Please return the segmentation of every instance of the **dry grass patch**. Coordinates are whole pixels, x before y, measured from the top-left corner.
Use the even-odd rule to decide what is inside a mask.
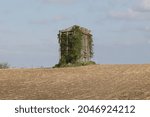
[[[14,69],[0,70],[0,99],[150,99],[150,65],[145,64],[143,65],[94,65],[79,67],[71,68],[39,69]]]

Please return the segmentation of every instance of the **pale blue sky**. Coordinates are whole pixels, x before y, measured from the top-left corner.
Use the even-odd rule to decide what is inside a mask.
[[[59,55],[59,47],[57,38],[57,34],[60,29],[67,28],[75,24],[90,29],[92,32],[94,40],[94,50],[95,54],[93,59],[96,63],[101,64],[129,64],[133,63],[135,64],[150,63],[150,0],[0,0],[0,62],[8,62],[11,66],[16,67],[29,67],[52,66],[58,63]]]

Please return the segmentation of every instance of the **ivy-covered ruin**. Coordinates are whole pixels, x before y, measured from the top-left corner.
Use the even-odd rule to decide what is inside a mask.
[[[93,63],[95,62],[91,62],[91,58],[93,57],[93,41],[91,31],[85,28],[75,25],[71,27],[66,29],[62,30],[59,31],[58,38],[60,46],[60,56],[59,63],[55,66],[60,66],[73,65],[82,64]]]

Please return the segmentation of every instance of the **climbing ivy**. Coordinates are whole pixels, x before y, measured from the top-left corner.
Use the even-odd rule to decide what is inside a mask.
[[[74,26],[70,32],[62,32],[62,34],[60,35],[58,35],[60,46],[60,51],[61,55],[60,55],[61,57],[59,61],[59,64],[56,65],[56,67],[61,67],[69,65],[67,64],[71,64],[73,65],[77,64],[77,66],[80,65],[80,61],[79,61],[82,55],[81,56],[82,47],[83,49],[82,44],[82,40],[83,34],[79,26]],[[87,43],[89,43],[90,55],[91,59],[93,56],[93,44],[92,35],[89,35],[89,40],[88,38],[89,42]],[[85,63],[81,63],[81,65],[86,65]],[[88,63],[92,63],[94,62],[90,62]]]
[[[92,58],[94,54],[93,49],[93,45],[94,47],[92,36],[90,34],[89,39],[89,44],[90,54],[90,58]]]
[[[68,57],[69,61],[67,62],[72,63],[73,63],[73,64],[77,62],[78,62],[78,61],[81,57],[82,42],[82,33],[79,27],[80,26],[75,26],[72,30],[74,34],[70,37],[68,43],[69,41],[68,45],[69,49]]]
[[[67,35],[64,33],[62,33],[60,39],[61,39],[60,42],[60,48],[61,54],[61,58],[59,62],[61,64],[65,64],[68,62],[66,61],[67,55]]]

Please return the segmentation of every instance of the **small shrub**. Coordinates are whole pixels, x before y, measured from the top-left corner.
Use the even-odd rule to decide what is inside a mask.
[[[68,67],[74,67],[83,66],[97,64],[93,61],[88,61],[90,62],[77,62],[73,64],[72,63],[64,64],[60,64],[60,63],[55,65],[53,68],[57,68]]]
[[[0,63],[0,69],[8,69],[10,66],[9,67],[8,63]]]

